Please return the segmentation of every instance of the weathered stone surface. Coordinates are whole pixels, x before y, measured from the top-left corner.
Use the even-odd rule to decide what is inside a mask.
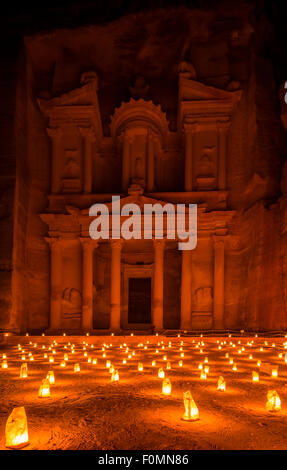
[[[8,110],[1,125],[6,138],[1,140],[0,216],[1,248],[0,329],[39,330],[49,327],[51,291],[50,280],[50,250],[46,243],[47,227],[39,217],[45,212],[67,215],[66,205],[86,210],[99,196],[103,202],[107,196],[122,191],[121,176],[122,171],[123,141],[111,135],[111,117],[133,99],[144,101],[143,107],[158,107],[159,122],[168,121],[167,139],[157,143],[152,196],[165,200],[206,203],[209,210],[234,211],[234,219],[224,227],[228,232],[224,246],[224,328],[274,329],[287,328],[287,251],[286,154],[286,107],[278,93],[272,61],[264,52],[265,44],[272,37],[267,24],[255,20],[249,6],[243,4],[239,6],[219,6],[212,9],[192,10],[185,7],[151,10],[123,16],[112,22],[72,29],[60,29],[26,37],[19,57],[17,73],[1,101]],[[198,125],[196,138],[192,144],[194,170],[199,173],[194,176],[192,196],[185,194],[185,139],[179,114],[179,76],[188,83],[181,87],[186,91],[190,85],[194,93],[214,93],[219,100],[220,93],[241,93],[240,98],[232,110],[226,149],[226,187],[219,193],[217,183],[217,133]],[[192,299],[193,327],[213,328],[214,278],[214,248],[210,239],[200,240],[192,258]],[[81,313],[79,307],[82,291],[81,255],[80,246],[72,243],[64,249],[62,269],[63,289],[73,293],[71,306],[64,295],[63,328],[81,328]],[[95,255],[94,292],[94,327],[109,328],[110,252],[108,247],[100,247]],[[166,256],[167,263],[164,281],[167,295],[164,299],[165,323],[166,328],[178,328],[180,317],[180,258],[171,249]],[[42,109],[55,98],[53,106],[63,103],[66,107],[59,154],[61,169],[62,195],[51,196],[53,135],[47,136],[47,127],[62,127],[62,111],[57,110],[52,116]],[[86,105],[92,97],[96,110],[91,119],[95,133],[90,144],[86,144],[83,128],[87,127],[87,112],[80,117],[71,111],[72,105]],[[91,146],[91,192],[84,192],[81,159],[87,145]],[[138,262],[153,263],[152,249],[134,247],[134,254],[123,254],[123,265]],[[146,184],[142,169],[132,174],[134,184]],[[143,148],[142,137],[137,137],[133,148],[139,155]],[[64,218],[62,232],[70,233],[70,219]],[[3,74],[2,80],[7,90],[9,80]],[[132,129],[126,137],[134,139],[136,131]]]

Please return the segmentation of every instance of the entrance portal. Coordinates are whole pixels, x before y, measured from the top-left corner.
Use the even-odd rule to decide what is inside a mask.
[[[151,323],[151,278],[149,277],[142,278],[136,277],[138,278],[129,278],[128,297],[128,323],[131,324],[139,324]]]

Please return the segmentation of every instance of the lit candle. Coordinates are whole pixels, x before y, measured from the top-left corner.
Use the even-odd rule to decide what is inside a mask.
[[[225,391],[226,387],[226,384],[223,377],[221,375],[218,380],[217,386],[217,390],[220,391]]]
[[[267,394],[266,410],[271,412],[275,411],[279,411],[281,408],[281,402],[280,398],[278,394],[275,390],[269,390]]]
[[[167,378],[163,380],[162,387],[162,393],[165,395],[170,395],[171,393],[171,383],[169,379]]]
[[[185,412],[183,416],[182,417],[183,420],[190,421],[194,421],[199,419],[199,414],[198,409],[193,399],[190,391],[189,390],[185,392],[183,392],[183,397]]]

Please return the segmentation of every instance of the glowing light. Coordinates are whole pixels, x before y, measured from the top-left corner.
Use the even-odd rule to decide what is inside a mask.
[[[27,363],[25,363],[21,365],[20,370],[20,378],[27,378],[28,374],[28,372]]]
[[[158,377],[160,378],[164,378],[165,376],[164,370],[161,368],[159,368],[158,373]]]
[[[143,365],[140,361],[138,364],[138,371],[143,371]]]
[[[170,395],[171,393],[171,383],[169,379],[167,378],[163,380],[162,387],[162,393],[165,395]]]
[[[55,384],[55,379],[54,372],[52,371],[48,371],[47,377],[46,377],[49,382],[50,385]]]
[[[6,441],[6,447],[13,449],[19,449],[29,445],[28,428],[27,419],[24,407],[18,407],[14,408],[8,419],[6,423],[5,433]]]
[[[281,402],[280,398],[278,394],[275,390],[269,390],[267,394],[266,410],[271,412],[278,411],[281,409]]]
[[[258,372],[254,371],[252,373],[252,381],[255,382],[259,382],[259,376]]]
[[[272,377],[278,377],[278,368],[273,368],[271,374]]]
[[[41,397],[49,397],[50,395],[50,390],[49,381],[47,379],[43,379],[42,382],[41,387],[40,385],[38,396]]]
[[[111,376],[111,382],[118,382],[119,380],[119,374],[117,370],[114,370]]]
[[[189,390],[185,392],[183,392],[183,397],[185,412],[183,416],[182,417],[183,420],[190,421],[194,421],[199,419],[199,412],[197,407],[193,399],[190,391]]]
[[[2,369],[7,369],[8,367],[8,365],[7,360],[3,360],[2,365]]]
[[[77,362],[74,366],[74,371],[75,373],[80,372],[80,364],[78,363]]]
[[[218,380],[217,386],[217,390],[220,391],[225,391],[226,387],[226,384],[224,379],[221,375]]]

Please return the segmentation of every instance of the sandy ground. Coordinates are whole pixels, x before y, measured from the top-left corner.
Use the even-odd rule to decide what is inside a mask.
[[[25,406],[28,420],[30,444],[26,449],[99,449],[103,450],[122,449],[163,450],[178,449],[287,449],[287,365],[285,359],[284,338],[227,337],[223,338],[177,337],[68,337],[10,337],[0,344],[0,361],[3,353],[7,355],[8,369],[0,369],[0,449],[5,449],[5,423],[12,409],[17,406]],[[200,419],[194,423],[181,420],[184,410],[182,393],[190,389],[199,410]],[[275,413],[267,412],[265,408],[267,391],[276,388],[282,402],[282,410]],[[51,388],[51,398],[38,398],[38,390],[49,369],[54,371],[56,382]],[[157,377],[158,367],[163,367],[172,385],[172,395],[167,397],[161,394],[162,380]],[[257,366],[257,360],[279,366],[279,376],[275,379]],[[24,347],[29,377],[21,380],[19,373],[22,361],[18,343]],[[119,383],[111,383],[111,375],[106,367],[107,358],[118,369],[120,378]],[[198,365],[207,356],[210,370],[206,380],[201,380]],[[54,364],[50,364],[43,356],[55,338],[58,343],[55,347]],[[217,380],[221,374],[226,381],[226,392],[217,392]],[[260,383],[251,383],[252,370],[260,371]],[[237,365],[238,371],[234,371],[225,356],[227,351]],[[59,367],[65,353],[69,354],[66,368]],[[102,343],[112,344],[106,351],[106,358],[102,357]],[[75,345],[75,353],[63,347],[69,342]],[[81,372],[74,374],[75,362],[80,362]],[[97,366],[87,362],[88,357],[97,358]],[[138,362],[143,362],[144,372],[137,372]],[[166,370],[165,354],[173,369]],[[29,352],[33,353],[34,361],[27,361]],[[203,341],[202,354],[197,346],[199,341]],[[83,351],[83,341],[89,342],[87,349]],[[180,359],[184,360],[182,369],[177,363]],[[184,356],[180,357],[181,340]],[[133,350],[135,354],[131,359],[127,358]],[[125,350],[124,343],[129,347],[128,355]],[[156,360],[156,367],[151,366],[152,360]],[[246,350],[238,353],[242,345]],[[121,364],[125,356],[127,364]],[[251,353],[254,360],[248,359]],[[222,343],[220,351],[218,342]]]

